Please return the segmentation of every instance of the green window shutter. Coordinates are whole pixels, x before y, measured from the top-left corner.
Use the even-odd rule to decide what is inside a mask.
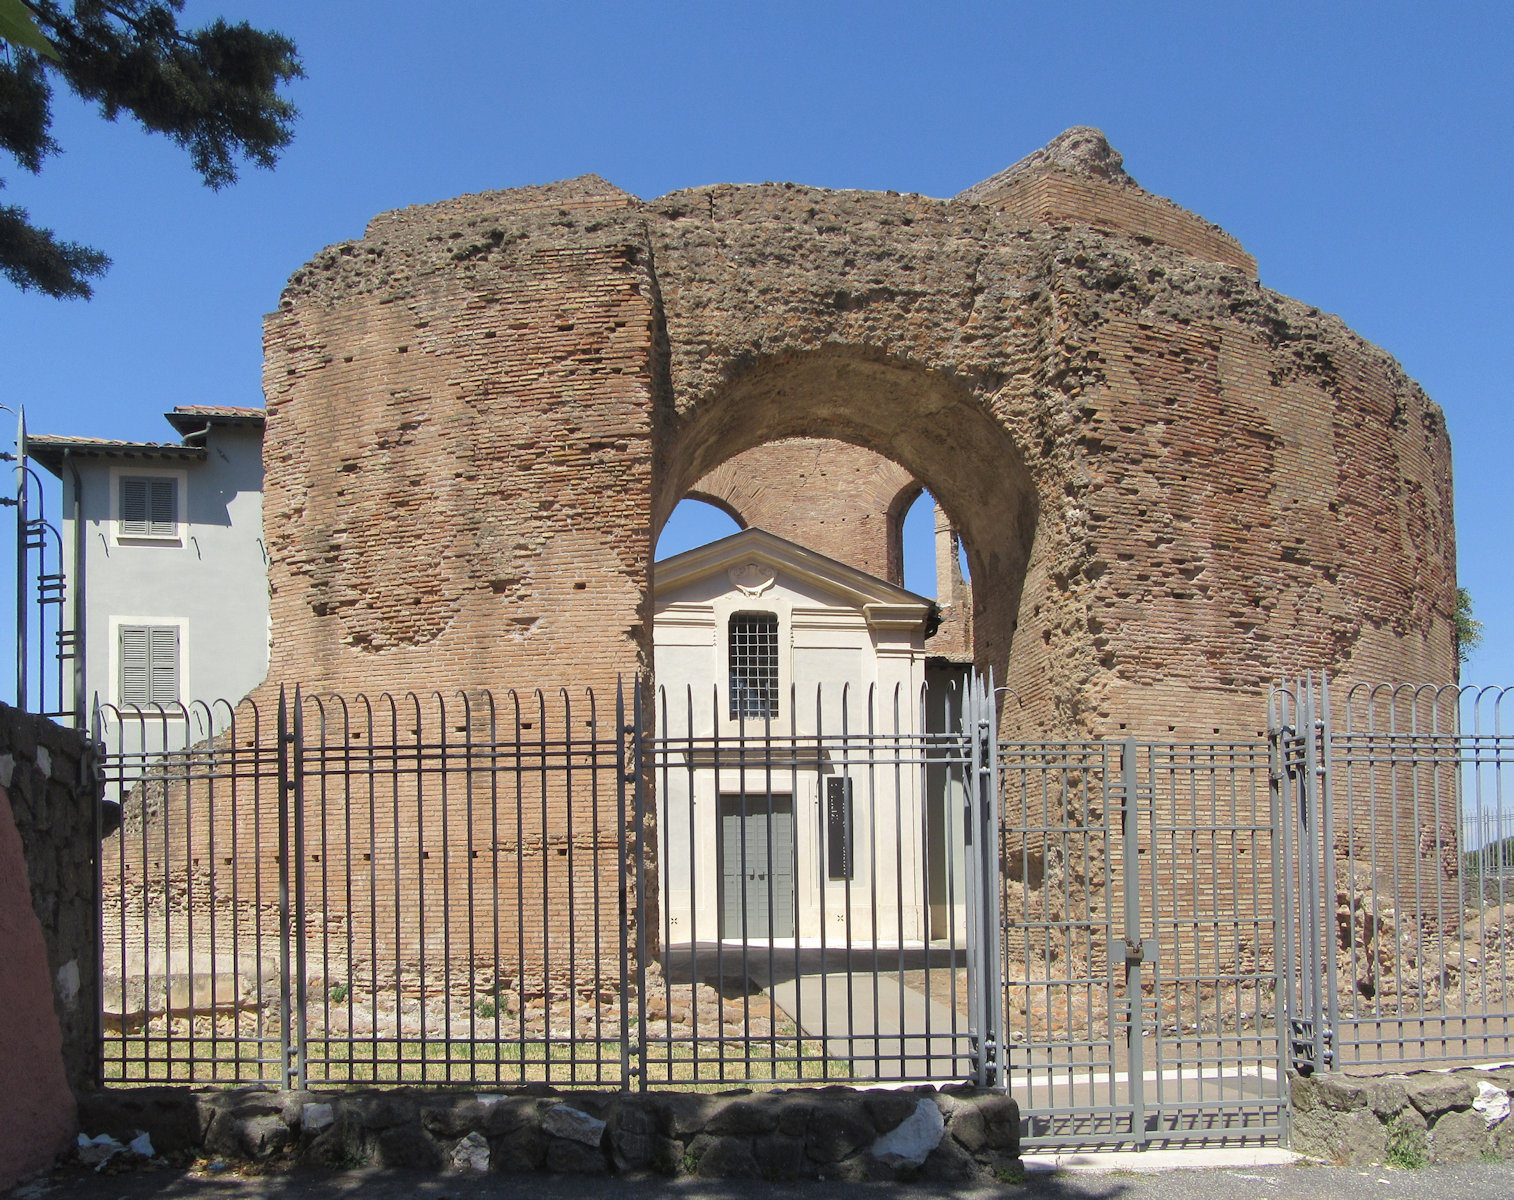
[[[121,626],[119,632],[119,699],[123,706],[146,707],[157,704],[173,704],[179,701],[179,632],[177,626]]]
[[[120,532],[122,536],[174,536],[178,531],[178,482],[177,478],[156,476],[152,477],[123,477],[120,481]]]

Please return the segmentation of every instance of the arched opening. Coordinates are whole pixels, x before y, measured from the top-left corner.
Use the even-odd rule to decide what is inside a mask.
[[[726,545],[669,556],[659,536],[653,595],[657,731],[679,763],[657,777],[660,837],[669,867],[663,896],[670,942],[704,929],[707,939],[842,936],[830,922],[853,913],[844,935],[861,943],[889,937],[936,942],[962,933],[965,854],[960,818],[967,781],[955,759],[884,771],[915,737],[959,728],[963,683],[973,664],[1005,677],[1030,562],[1037,504],[1025,462],[1003,426],[963,385],[941,374],[855,352],[828,351],[755,365],[711,399],[668,421],[654,465],[654,513],[658,521],[686,512],[690,497],[715,502],[746,530]],[[980,581],[983,599],[975,605],[967,574]]]
[[[1038,511],[1037,495],[1022,453],[1003,424],[965,383],[946,374],[856,348],[834,348],[756,361],[715,395],[669,418],[654,459],[654,528],[658,530],[679,501],[717,468],[752,448],[783,439],[827,439],[863,448],[897,465],[907,475],[888,517],[900,523],[923,487],[935,498],[958,537],[968,564],[962,575],[973,580],[971,655],[978,667],[1006,680],[1019,619],[1020,601],[1030,571]],[[874,573],[903,581],[902,553],[896,569]]]
[[[899,528],[903,586],[917,594],[934,598],[943,603],[950,603],[952,578],[945,569],[955,560],[954,573],[964,583],[970,583],[971,577],[965,540],[951,525],[932,494],[922,487],[906,507]]]
[[[738,515],[717,501],[690,495],[680,501],[661,530],[656,543],[655,560],[661,561],[686,551],[724,538],[740,531],[745,525]]]
[[[972,628],[974,602],[970,581],[966,541],[929,490],[921,487],[911,500],[902,492],[895,521],[900,547],[903,585],[911,591],[936,599],[938,624],[927,645],[933,658],[947,660],[960,668],[947,673],[960,682],[974,656]]]

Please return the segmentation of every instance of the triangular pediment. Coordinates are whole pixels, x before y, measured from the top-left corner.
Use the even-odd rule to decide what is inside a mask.
[[[654,608],[659,607],[659,599],[703,580],[720,577],[724,585],[757,597],[781,577],[807,585],[863,612],[870,627],[917,625],[932,623],[936,610],[935,602],[837,560],[755,527],[654,564]]]

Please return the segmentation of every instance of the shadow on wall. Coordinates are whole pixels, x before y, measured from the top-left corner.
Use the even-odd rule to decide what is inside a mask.
[[[76,1106],[63,1067],[62,1036],[54,1006],[46,943],[32,903],[26,857],[6,789],[0,787],[0,961],[6,964],[0,972],[0,1143],[0,1190],[5,1190],[35,1172],[46,1168],[71,1140],[76,1130]],[[14,774],[14,751],[3,756],[10,761],[10,777]]]

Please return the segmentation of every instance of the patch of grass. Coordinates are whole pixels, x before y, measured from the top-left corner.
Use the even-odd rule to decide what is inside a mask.
[[[524,1039],[462,1038],[306,1038],[305,1086],[388,1084],[490,1084],[507,1086],[535,1082],[617,1087],[623,1079],[622,1042],[589,1037],[550,1039],[537,1036]],[[783,1087],[798,1082],[849,1082],[851,1063],[825,1057],[820,1044],[800,1037],[792,1028],[770,1038],[653,1041],[644,1060],[649,1083],[694,1091],[720,1091],[734,1086]],[[170,1082],[193,1082],[226,1084],[281,1083],[283,1063],[278,1032],[265,1030],[261,1036],[142,1032],[107,1036],[104,1046],[104,1081],[113,1086]]]
[[[330,1000],[334,1003],[340,1004],[346,1000],[350,990],[348,985],[344,983],[339,983],[334,985],[330,988],[328,993]]]
[[[497,1010],[495,1003],[489,999],[479,1000],[475,1010],[477,1017],[482,1020],[490,1020],[495,1017]]]
[[[1387,1140],[1386,1157],[1388,1165],[1402,1169],[1419,1169],[1428,1164],[1427,1148],[1424,1131],[1401,1118],[1394,1121],[1387,1129]]]
[[[998,1183],[1017,1186],[1027,1183],[1027,1173],[1022,1164],[1017,1164],[998,1166],[993,1169],[993,1177]]]

